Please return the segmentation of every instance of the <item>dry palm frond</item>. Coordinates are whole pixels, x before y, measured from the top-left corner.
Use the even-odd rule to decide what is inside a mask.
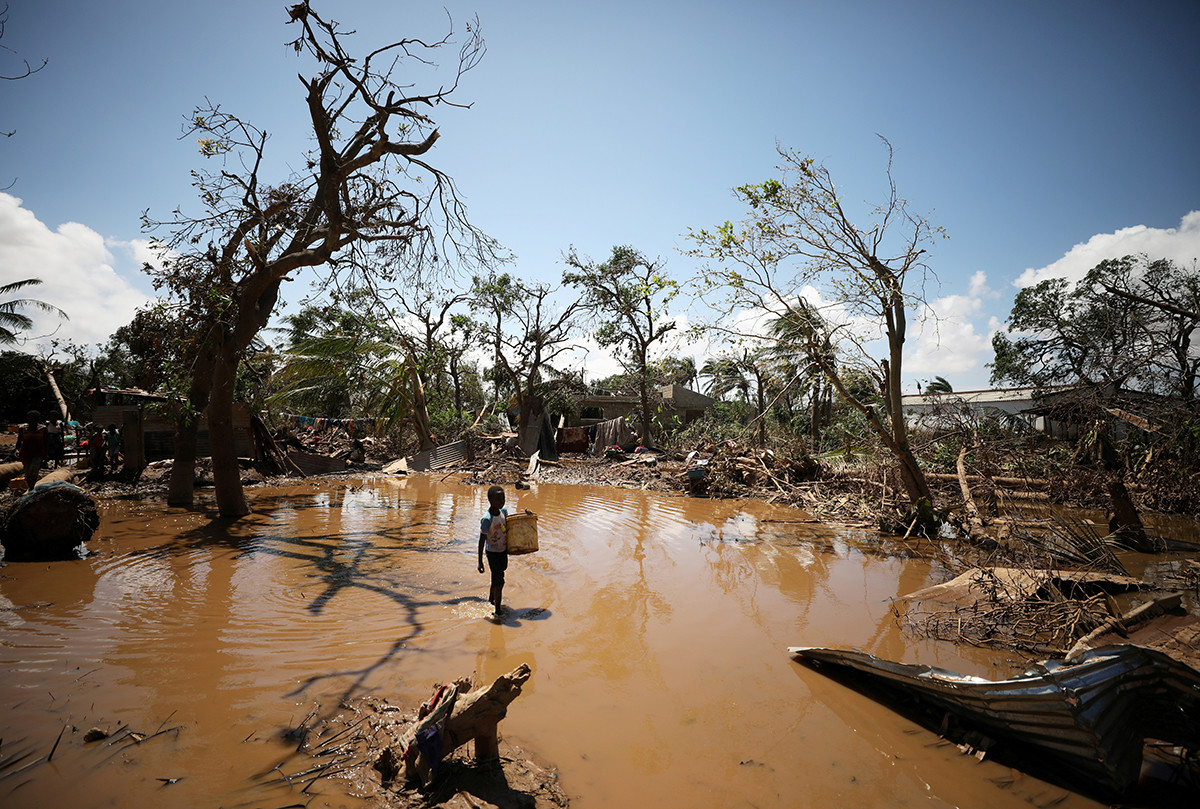
[[[1092,570],[1100,570],[1128,575],[1128,571],[1114,552],[1112,542],[1108,536],[1099,534],[1091,523],[1068,517],[1052,510],[1047,513],[1045,527],[1035,531],[1022,528],[1014,528],[1008,541],[1021,543],[1034,551],[1047,555],[1056,560]]]

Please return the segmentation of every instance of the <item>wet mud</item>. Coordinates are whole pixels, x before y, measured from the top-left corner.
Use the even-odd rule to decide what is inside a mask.
[[[0,570],[0,805],[7,807],[150,805],[226,806],[361,806],[361,788],[334,775],[310,782],[294,776],[312,765],[297,749],[295,728],[335,716],[355,699],[376,694],[396,705],[419,705],[432,684],[470,675],[486,683],[526,662],[534,674],[501,727],[502,735],[555,766],[573,806],[776,807],[803,805],[1041,806],[1086,807],[1100,804],[989,761],[978,762],[889,710],[789,659],[787,646],[851,646],[895,661],[926,663],[995,679],[1024,667],[1013,655],[902,636],[890,609],[892,598],[934,583],[927,560],[874,551],[876,535],[797,522],[798,512],[757,502],[699,500],[603,486],[541,484],[528,491],[508,490],[509,505],[538,512],[541,551],[510,561],[504,620],[488,622],[487,576],[476,571],[478,519],[486,507],[485,488],[431,476],[380,477],[248,490],[256,514],[235,523],[142,501],[104,500],[91,556],[74,562],[11,563]],[[112,735],[85,742],[92,727]]]

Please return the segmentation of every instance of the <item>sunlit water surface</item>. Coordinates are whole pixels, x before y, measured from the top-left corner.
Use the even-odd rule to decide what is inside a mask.
[[[313,713],[330,716],[346,698],[372,693],[410,707],[428,697],[431,684],[472,674],[485,682],[528,662],[534,675],[501,726],[502,734],[560,768],[562,786],[578,807],[1007,806],[1096,804],[988,761],[979,763],[874,702],[790,660],[785,647],[796,645],[851,647],[905,662],[929,663],[991,678],[1011,674],[1017,663],[1007,656],[903,636],[890,611],[891,598],[932,583],[928,562],[871,552],[876,536],[798,523],[798,512],[757,503],[696,500],[609,487],[548,485],[509,494],[509,506],[538,512],[541,552],[511,559],[505,596],[511,616],[499,626],[488,621],[487,576],[476,572],[478,521],[486,506],[485,489],[431,476],[316,482],[250,491],[255,515],[232,523],[147,502],[103,501],[101,527],[84,561],[10,564],[0,571],[0,756],[30,755],[0,772],[0,806],[359,806],[338,779],[323,779],[303,794],[277,777],[306,765],[284,733]],[[92,726],[147,734],[142,744],[83,741]]]

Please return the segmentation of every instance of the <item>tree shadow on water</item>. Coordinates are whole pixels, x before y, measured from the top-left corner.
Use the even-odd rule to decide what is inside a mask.
[[[299,562],[311,569],[310,578],[321,585],[321,591],[306,600],[303,610],[314,617],[323,613],[339,596],[359,591],[385,598],[402,610],[395,623],[403,632],[378,659],[363,666],[311,675],[286,694],[288,698],[300,696],[320,681],[351,678],[340,698],[345,700],[365,692],[365,685],[374,674],[398,659],[401,650],[428,630],[420,618],[421,610],[483,601],[479,595],[465,595],[440,587],[401,581],[405,566],[397,564],[397,554],[456,553],[452,543],[437,539],[448,527],[433,520],[406,520],[403,525],[381,525],[379,530],[359,530],[348,532],[306,532],[303,536],[287,534],[285,526],[263,516],[276,513],[275,509],[328,511],[329,505],[290,495],[273,504],[268,498],[255,499],[256,514],[249,519],[228,520],[217,517],[178,535],[169,545],[160,547],[155,552],[193,552],[198,549],[227,548],[234,552],[233,560],[265,556]],[[290,520],[312,526],[318,521]]]

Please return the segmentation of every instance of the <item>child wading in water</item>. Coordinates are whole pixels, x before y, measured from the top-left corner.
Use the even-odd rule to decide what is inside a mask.
[[[504,506],[505,502],[505,494],[501,486],[492,486],[487,493],[490,509],[482,516],[478,552],[478,572],[485,573],[484,562],[485,544],[488,565],[491,573],[491,582],[488,600],[494,607],[494,615],[497,619],[501,615],[502,594],[508,561],[507,544],[507,510]]]

